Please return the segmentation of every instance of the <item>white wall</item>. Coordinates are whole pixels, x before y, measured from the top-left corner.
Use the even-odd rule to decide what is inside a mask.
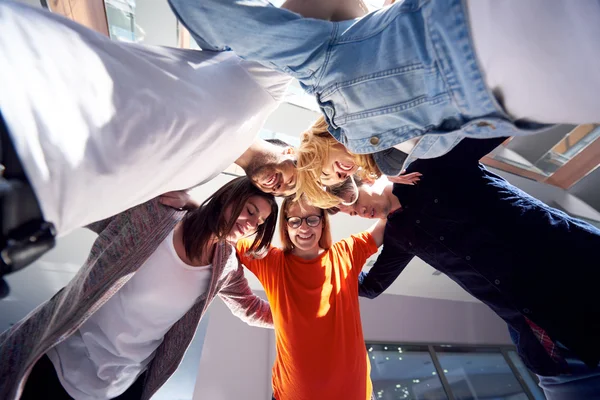
[[[139,0],[136,2],[135,15],[135,22],[137,26],[143,30],[144,34],[142,41],[143,44],[177,47],[178,38],[177,35],[177,20],[166,0]]]
[[[398,295],[383,295],[373,300],[360,298],[361,313],[364,336],[366,341],[402,342],[411,343],[438,343],[442,344],[501,345],[511,344],[506,324],[484,304],[473,302],[457,301]]]
[[[362,299],[360,303],[365,340],[410,343],[433,342],[443,344],[511,344],[505,323],[481,303],[392,295],[384,295],[374,300]],[[237,319],[220,300],[216,300],[211,307],[210,321],[206,335],[193,400],[227,400],[232,399],[265,400],[271,397],[270,374],[275,355],[274,335],[272,330],[250,327]],[[263,297],[265,292],[256,292]]]
[[[39,0],[16,0],[19,2],[28,4],[35,7],[42,7],[41,5],[41,1]]]
[[[273,331],[269,329],[253,327],[249,326],[232,315],[230,311],[220,299],[216,299],[210,307],[210,317],[208,329],[205,339],[193,399],[198,400],[228,400],[235,399],[254,400],[262,400],[269,399],[271,395],[270,372],[272,363]]]

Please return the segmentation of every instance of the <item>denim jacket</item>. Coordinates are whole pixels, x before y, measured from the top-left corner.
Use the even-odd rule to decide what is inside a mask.
[[[298,79],[307,92],[314,94],[329,125],[331,134],[354,153],[377,153],[416,137],[423,137],[400,168],[389,166],[381,155],[375,159],[385,175],[396,175],[414,159],[439,157],[449,151],[464,137],[485,138],[529,134],[543,126],[534,124],[516,124],[504,112],[485,84],[472,44],[465,4],[460,0],[404,0],[355,20],[333,22],[302,17],[290,11],[274,7],[264,0],[168,0],[176,15],[203,49],[214,50],[233,50],[241,57],[259,61]]]

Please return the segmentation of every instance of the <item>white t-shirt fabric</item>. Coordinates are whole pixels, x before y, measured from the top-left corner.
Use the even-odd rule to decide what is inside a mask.
[[[128,389],[146,368],[167,332],[195,303],[198,298],[208,290],[212,273],[212,266],[195,267],[185,264],[179,257],[173,247],[173,230],[127,283],[101,307],[71,336],[46,353],[54,365],[61,383],[70,396],[77,400],[102,400],[117,397]]]
[[[40,203],[44,218],[54,224],[60,236],[74,229],[111,216],[169,191],[186,189],[210,180],[229,166],[251,145],[270,113],[276,109],[284,95],[291,78],[257,63],[242,60],[230,52],[218,53],[115,42],[74,22],[48,12],[17,3],[0,1],[0,108],[15,147]]]
[[[528,0],[468,0],[467,5],[474,46],[487,84],[500,98],[506,111],[515,119],[526,119],[546,123],[600,123],[600,48],[600,1]]]

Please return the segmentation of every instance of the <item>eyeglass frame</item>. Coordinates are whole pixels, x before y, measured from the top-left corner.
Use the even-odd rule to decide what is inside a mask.
[[[313,214],[305,217],[300,217],[294,216],[290,217],[286,217],[286,224],[289,228],[293,229],[297,229],[301,227],[305,220],[308,227],[313,227],[311,228],[318,227],[323,221],[324,217],[322,214],[320,215]],[[300,224],[296,227],[291,226],[289,221],[293,218],[297,218],[300,219]],[[313,226],[309,224],[308,219],[308,218],[312,218],[310,217],[315,217],[319,218],[319,220],[317,224]]]

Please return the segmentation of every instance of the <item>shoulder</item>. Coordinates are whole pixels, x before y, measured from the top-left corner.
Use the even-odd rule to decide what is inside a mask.
[[[374,240],[372,234],[368,231],[364,231],[359,233],[354,234],[347,238],[337,243],[344,242],[351,246],[358,246],[365,245],[374,244]]]
[[[100,238],[107,240],[119,238],[130,237],[135,242],[158,231],[163,230],[167,231],[173,228],[184,215],[185,211],[179,211],[163,205],[157,199],[153,199],[125,211],[110,218],[103,228],[97,232]]]
[[[247,256],[247,252],[250,248],[253,242],[251,239],[242,239],[237,242],[235,249],[239,258],[243,263],[254,262],[264,262],[271,263],[277,260],[282,259],[284,254],[282,250],[276,247],[271,246],[268,251],[263,257],[257,258]]]
[[[285,258],[285,254],[282,249],[275,247],[271,247],[265,256],[264,256],[260,258],[256,258],[256,260],[265,262],[266,263],[270,265],[268,266],[273,266],[279,264],[281,264]]]
[[[372,235],[367,231],[365,231],[360,233],[354,234],[347,238],[341,240],[335,243],[332,247],[334,251],[351,253],[349,252],[371,250],[377,251],[377,246],[374,240]]]

